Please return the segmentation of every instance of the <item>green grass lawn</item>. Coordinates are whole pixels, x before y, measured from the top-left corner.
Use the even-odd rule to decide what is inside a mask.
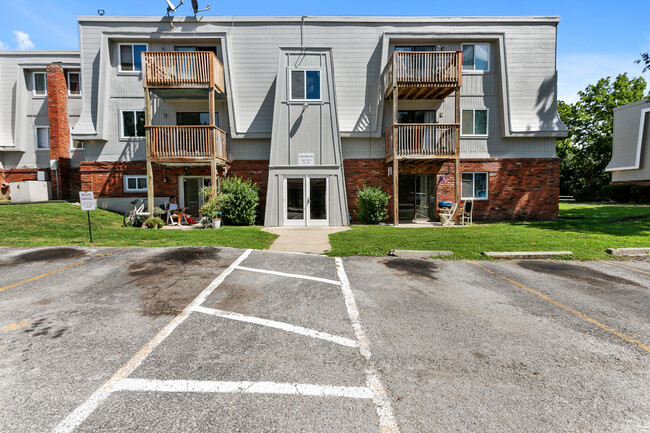
[[[137,228],[127,228],[122,225],[122,216],[108,211],[98,210],[91,212],[91,223],[93,230],[93,246],[179,246],[200,245],[263,249],[268,248],[277,236],[266,232],[262,232],[260,227],[222,227],[218,229],[196,230],[157,230]],[[5,246],[85,245],[90,245],[88,233],[87,216],[79,207],[68,203],[48,203],[46,204],[12,205],[0,205],[0,245]]]
[[[332,250],[329,255],[336,256],[364,255],[383,256],[393,249],[432,250],[453,250],[455,259],[480,259],[482,251],[516,251],[567,250],[572,251],[576,259],[601,259],[612,258],[604,252],[607,248],[636,247],[650,247],[650,206],[591,204],[560,204],[560,219],[553,221],[525,222],[509,222],[489,224],[476,224],[470,227],[459,227],[397,228],[389,226],[353,226],[351,230],[330,235]]]

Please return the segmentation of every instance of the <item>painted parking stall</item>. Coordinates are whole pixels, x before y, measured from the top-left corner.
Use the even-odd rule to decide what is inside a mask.
[[[333,279],[322,276],[293,273],[253,267],[243,265],[253,251],[248,249],[240,256],[102,386],[51,431],[58,433],[71,432],[79,429],[83,430],[86,420],[92,425],[94,419],[101,419],[102,409],[110,409],[112,395],[133,392],[137,393],[224,394],[293,396],[299,398],[346,399],[369,401],[365,408],[374,407],[378,420],[370,424],[364,422],[364,431],[400,432],[389,399],[373,360],[368,339],[361,323],[357,306],[342,260],[324,259],[334,268],[323,273],[328,276],[334,272],[337,278]],[[358,368],[356,374],[348,372],[342,376],[345,382],[352,382],[363,375],[365,380],[355,386],[346,385],[274,381],[270,380],[210,380],[149,378],[153,371],[172,371],[168,363],[164,369],[156,368],[156,360],[152,357],[154,366],[146,364],[160,345],[164,356],[164,346],[168,348],[179,342],[173,340],[173,333],[192,331],[191,327],[187,326],[177,332],[177,328],[197,316],[203,325],[197,329],[206,329],[206,318],[212,321],[219,320],[231,325],[255,327],[256,332],[282,332],[321,342],[325,345],[335,345],[343,348],[347,357],[356,356],[356,361],[348,363]],[[260,275],[265,278],[272,278],[301,283],[299,289],[309,290],[313,284],[335,287],[338,293],[340,305],[347,313],[348,325],[352,327],[353,338],[276,320],[208,307],[212,302],[211,296],[235,273]],[[291,255],[275,255],[275,261],[293,261]],[[336,380],[334,375],[328,375],[328,381]],[[144,377],[137,377],[141,366]],[[314,259],[303,255],[306,260],[322,260],[323,258]]]

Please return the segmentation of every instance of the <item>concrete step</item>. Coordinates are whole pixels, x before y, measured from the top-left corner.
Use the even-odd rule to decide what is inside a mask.
[[[611,249],[611,248],[606,250],[606,253],[616,256],[650,256],[650,248],[617,248]]]
[[[531,251],[527,252],[482,252],[481,254],[487,257],[495,259],[551,259],[557,256],[564,255],[573,255],[572,251]]]

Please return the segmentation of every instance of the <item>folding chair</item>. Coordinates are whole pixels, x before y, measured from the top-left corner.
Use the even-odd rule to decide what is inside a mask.
[[[455,214],[458,207],[458,203],[453,203],[451,207],[449,209],[443,210],[439,212],[440,219],[443,226],[450,226],[454,225],[453,218]]]
[[[463,204],[463,209],[461,219],[461,224],[465,226],[468,221],[470,226],[474,222],[472,221],[473,205],[473,200],[466,200]]]

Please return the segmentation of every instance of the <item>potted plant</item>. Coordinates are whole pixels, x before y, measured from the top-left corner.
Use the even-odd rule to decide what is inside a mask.
[[[206,187],[202,192],[206,198],[205,204],[200,208],[200,212],[203,217],[207,219],[213,228],[219,228],[221,224],[221,217],[222,213],[221,210],[223,202],[223,195],[219,194],[213,195],[211,187]]]

